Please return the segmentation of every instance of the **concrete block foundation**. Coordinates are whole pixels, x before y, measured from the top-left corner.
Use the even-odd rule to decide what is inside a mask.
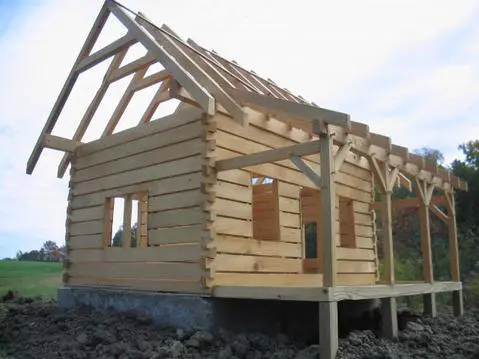
[[[319,334],[319,307],[317,302],[295,302],[291,301],[215,298],[196,295],[169,293],[152,293],[98,288],[76,287],[63,287],[58,290],[58,302],[60,307],[70,309],[86,306],[101,311],[112,309],[119,311],[132,311],[149,318],[157,325],[180,328],[186,330],[204,329],[212,333],[217,333],[222,329],[233,333],[246,332],[256,332],[274,336],[281,333],[287,335],[292,339],[311,344],[318,342]]]

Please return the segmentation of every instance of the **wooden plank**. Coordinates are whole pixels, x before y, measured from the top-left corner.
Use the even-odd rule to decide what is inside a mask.
[[[202,205],[207,201],[209,196],[201,191],[200,188],[191,190],[152,197],[150,196],[148,203],[148,211],[153,212],[198,206]]]
[[[292,228],[286,227],[280,227],[279,231],[280,233],[280,241],[285,242],[300,243],[302,234],[301,229]]]
[[[45,134],[49,134],[51,133],[62,110],[67,100],[78,77],[79,73],[75,68],[84,57],[89,55],[108,17],[109,13],[107,6],[104,3],[89,33],[61,90],[37,141],[27,163],[26,174],[32,174],[43,149],[43,139]]]
[[[168,262],[198,262],[206,253],[204,249],[198,244],[191,245],[151,247],[145,248],[127,248],[115,247],[104,249],[92,249],[72,250],[69,254],[69,260],[72,262],[83,262],[87,263],[94,262]]]
[[[130,278],[143,280],[154,279],[167,279],[193,281],[200,280],[200,277],[205,274],[204,266],[199,263],[182,263],[160,262],[137,263],[125,262],[113,262],[103,263],[72,263],[68,269],[68,275],[75,277],[97,277],[99,276],[111,278]]]
[[[299,259],[257,256],[245,255],[234,255],[218,253],[209,265],[217,272],[258,272],[281,273],[301,273],[302,261]]]
[[[105,288],[112,287],[112,288],[131,289],[149,291],[171,292],[190,293],[203,293],[207,291],[202,281],[198,281],[162,280],[143,280],[128,278],[107,278],[99,276],[97,277],[73,277],[69,278],[68,283],[69,286],[81,286]]]
[[[211,210],[222,216],[235,218],[247,220],[252,220],[252,208],[251,204],[240,202],[228,200],[227,199],[217,198],[211,206]]]
[[[150,181],[159,180],[178,175],[182,175],[194,172],[201,171],[201,164],[202,156],[194,156],[175,161],[134,170],[95,179],[88,181],[75,184],[72,190],[73,195],[79,195],[108,190]]]
[[[454,192],[448,192],[444,192],[448,209],[448,225],[449,247],[451,259],[451,277],[454,282],[458,282],[461,280],[460,273],[459,253],[457,232],[456,213]],[[461,304],[458,301],[457,304]]]
[[[214,223],[214,227],[217,233],[221,234],[237,236],[252,237],[252,233],[253,227],[251,221],[247,221],[236,219],[229,218],[218,216]]]
[[[345,260],[368,261],[375,261],[375,254],[373,250],[363,249],[357,248],[337,247],[336,250],[337,260]]]
[[[186,208],[150,213],[148,215],[148,229],[163,227],[185,226],[197,224],[201,224],[205,217],[202,208],[198,206],[196,207]]]
[[[202,111],[195,108],[189,108],[184,111],[166,116],[157,121],[153,121],[143,125],[121,131],[104,138],[89,142],[78,147],[77,152],[78,157],[83,157],[102,150],[121,145],[128,142],[169,130],[197,121],[202,118]]]
[[[149,51],[172,75],[175,79],[181,83],[187,90],[198,102],[204,110],[206,112],[211,115],[215,115],[215,100],[203,87],[185,68],[161,46],[154,37],[145,30],[134,20],[129,17],[122,8],[113,2],[108,2],[107,6],[110,10],[128,29]]]
[[[280,211],[281,211],[289,213],[294,213],[299,214],[300,212],[300,201],[296,199],[294,199],[283,197],[279,197],[278,202]]]
[[[259,108],[273,114],[284,114],[306,120],[311,123],[314,120],[322,120],[335,125],[348,128],[350,127],[350,122],[349,115],[342,113],[304,104],[299,104],[288,101],[270,97],[263,95],[229,87],[228,86],[227,91],[231,96],[243,104]]]
[[[252,192],[251,187],[247,187],[221,181],[218,181],[213,187],[212,191],[216,192],[216,197],[238,201],[245,203],[252,203]]]
[[[292,156],[299,156],[306,155],[318,152],[319,142],[317,141],[310,142],[304,143],[281,148],[264,151],[259,153],[255,153],[247,155],[239,156],[233,158],[217,161],[216,166],[217,171],[223,171],[233,169],[237,169],[249,166],[270,162],[276,162],[276,161],[288,159]]]
[[[68,233],[70,236],[81,235],[97,234],[101,234],[103,233],[104,225],[102,220],[96,220],[94,221],[83,222],[77,223],[70,223],[68,227]]]
[[[394,285],[389,285],[378,283],[374,285],[346,286],[340,286],[336,287],[331,290],[331,300],[358,300],[379,298],[392,297],[398,297],[420,295],[430,293],[435,293],[448,292],[462,289],[462,285],[461,282],[446,281],[442,282],[426,283],[419,282],[411,283],[400,283],[398,282]]]
[[[176,244],[185,243],[200,242],[202,237],[203,232],[202,231],[203,227],[202,223],[197,225],[165,228],[160,228],[152,229],[148,230],[148,234],[149,244],[153,246],[158,246],[168,244]]]
[[[247,286],[264,287],[270,287],[274,286],[283,287],[313,287],[320,288],[322,285],[322,274],[301,274],[295,273],[285,274],[270,273],[266,274],[262,273],[221,273],[215,273],[211,286],[233,286],[244,287],[245,291],[249,290]],[[219,288],[215,288],[214,293],[220,293]]]
[[[217,253],[249,255],[261,256],[280,257],[301,258],[302,254],[301,245],[297,243],[275,242],[239,237],[221,235],[217,235],[211,243],[209,247],[216,248]]]
[[[116,54],[122,51],[127,49],[138,41],[129,33],[127,34],[118,39],[87,57],[85,57],[76,65],[75,70],[79,72],[83,72],[93,67],[99,63]]]
[[[103,238],[103,234],[95,234],[91,235],[86,235],[74,236],[70,235],[68,239],[68,247],[73,250],[78,249],[98,249],[102,248]]]
[[[102,220],[104,216],[104,204],[99,206],[80,209],[73,209],[69,215],[70,224],[71,223],[88,221],[97,220]],[[105,202],[105,199],[102,201]]]
[[[189,140],[177,144],[167,145],[157,148],[136,154],[129,155],[130,153],[140,151],[139,147],[143,143],[126,144],[115,151],[104,152],[91,156],[80,162],[81,169],[75,164],[76,171],[72,177],[74,183],[86,181],[101,177],[123,172],[137,168],[147,167],[185,158],[204,153],[207,145],[199,138],[195,139]],[[154,137],[149,141],[144,141],[146,146],[151,147],[155,146]],[[162,135],[157,143],[160,145],[165,141]],[[124,154],[129,154],[125,157],[113,158],[113,156],[121,156]],[[190,137],[193,135],[186,135]],[[112,158],[108,160],[104,159]]]
[[[149,182],[145,182],[138,184],[123,187],[94,193],[76,196],[73,196],[70,205],[73,210],[78,209],[103,205],[106,197],[116,197],[123,196],[128,193],[148,192],[152,196],[160,195],[199,188],[203,175],[198,171],[197,173],[191,173],[170,178],[166,178]]]
[[[337,279],[337,284],[338,286],[342,286],[359,285],[374,284],[376,281],[376,274],[374,273],[360,273],[358,274],[338,274]]]

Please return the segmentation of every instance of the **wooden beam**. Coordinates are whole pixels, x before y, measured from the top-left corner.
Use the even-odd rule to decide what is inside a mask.
[[[40,156],[43,148],[43,141],[45,134],[50,134],[52,131],[69,95],[78,77],[79,73],[75,68],[84,57],[89,55],[109,15],[109,11],[105,3],[101,9],[85,41],[73,66],[64,84],[40,135],[29,158],[26,169],[26,174],[32,174]]]
[[[123,50],[115,55],[107,71],[103,80],[92,101],[89,105],[80,122],[73,136],[73,141],[81,141],[92,119],[109,87],[111,74],[119,67],[125,56],[127,50]],[[71,157],[69,153],[65,153],[58,167],[57,174],[58,179],[63,177],[68,166],[71,161]]]
[[[168,87],[169,81],[167,78],[161,85],[155,94],[152,100],[145,111],[140,120],[138,125],[146,123],[150,121],[157,108],[161,103],[166,101],[171,98],[168,92]]]
[[[350,142],[346,144],[341,146],[335,156],[334,161],[334,173],[339,172],[339,171],[347,156],[351,148],[352,144]]]
[[[422,188],[424,188],[425,183],[418,180],[417,182],[418,186],[416,186],[418,196],[422,199],[419,203],[419,216],[420,224],[421,240],[421,244],[423,256],[423,271],[424,279],[427,283],[431,283],[434,281],[433,270],[432,257],[431,240],[430,229],[429,202],[426,194]]]
[[[397,167],[390,170],[387,175],[388,179],[388,190],[392,191],[398,178],[399,170]]]
[[[290,160],[295,164],[298,169],[302,171],[311,182],[319,188],[321,188],[321,179],[320,175],[315,173],[313,169],[302,160],[299,156],[294,155],[290,157]]]
[[[101,136],[102,138],[108,135],[112,134],[121,117],[132,98],[135,92],[134,90],[137,85],[139,81],[141,81],[148,68],[146,67],[137,72],[131,81],[124,93],[113,113],[103,132]]]
[[[156,58],[150,53],[147,53],[146,55],[119,68],[112,72],[110,79],[110,84],[117,81],[132,74],[145,67],[147,67],[157,62]]]
[[[141,19],[140,22],[149,32],[163,47],[167,51],[178,60],[177,61],[195,78],[208,90],[233,118],[243,125],[247,125],[246,116],[243,110],[239,104],[193,59],[169,36],[157,29],[149,23]],[[181,79],[176,78],[181,84]]]
[[[124,248],[130,248],[131,246],[131,237],[132,233],[131,230],[132,208],[132,196],[130,195],[126,195],[124,199],[123,225],[122,239],[122,244]]]
[[[368,159],[375,175],[378,181],[380,189],[382,192],[386,192],[388,187],[387,184],[387,180],[385,177],[384,171],[380,168],[385,166],[385,164],[381,164],[377,161],[375,157],[369,156]]]
[[[311,123],[315,120],[323,120],[329,124],[330,123],[339,126],[349,128],[351,127],[349,115],[342,113],[304,104],[294,103],[290,101],[274,98],[246,91],[228,87],[227,90],[233,97],[243,104],[245,104],[262,109],[273,114],[283,114],[293,116],[310,122]]]
[[[335,359],[337,356],[339,342],[338,323],[338,307],[337,302],[333,301],[334,302],[319,302],[319,332],[320,354],[320,358],[329,359]]]
[[[392,208],[398,209],[401,208],[419,208],[420,203],[421,199],[417,197],[410,197],[408,198],[404,198],[396,199],[392,200]],[[444,205],[445,203],[445,197],[443,196],[433,196],[431,200],[430,204],[435,205]],[[373,205],[374,208],[377,209],[380,207],[380,202],[375,202]]]
[[[166,70],[161,70],[157,72],[144,78],[138,82],[134,89],[135,92],[146,88],[163,81],[169,78],[170,76],[169,72]]]
[[[177,60],[168,53],[157,41],[153,36],[146,31],[135,21],[128,16],[123,9],[116,4],[113,0],[106,0],[106,4],[110,10],[146,48],[171,74],[176,80],[180,82],[197,101],[205,111],[210,115],[214,115],[216,110],[215,107],[215,100],[203,87],[199,82],[195,79],[179,64]]]
[[[402,173],[398,173],[398,180],[401,186],[411,192],[413,191],[412,182],[412,181],[403,174]]]
[[[129,33],[127,34],[101,49],[87,57],[83,58],[80,62],[76,67],[76,71],[83,72],[87,70],[110,57],[122,51],[127,49],[138,41]]]
[[[454,192],[445,192],[444,193],[446,200],[448,212],[448,218],[449,226],[448,224],[449,234],[449,240],[451,260],[451,276],[453,281],[460,281],[460,275],[459,254],[457,232],[455,203]]]
[[[61,151],[70,152],[74,152],[76,148],[80,143],[72,140],[57,136],[49,134],[45,134],[43,144],[45,148],[53,149]]]
[[[442,221],[447,225],[448,225],[448,216],[440,209],[435,205],[431,203],[429,205],[429,209]]]
[[[323,235],[323,287],[335,287],[337,280],[336,236],[335,225],[335,201],[336,195],[335,184],[333,176],[333,172],[332,135],[329,126],[326,125],[318,134],[319,135],[321,159],[320,164],[321,182],[321,212]]]
[[[301,156],[314,154],[319,152],[319,148],[320,146],[319,141],[311,141],[281,148],[273,149],[248,155],[244,155],[217,161],[216,166],[216,171],[223,171],[242,168],[256,165],[266,163],[274,162],[288,159],[292,156]]]

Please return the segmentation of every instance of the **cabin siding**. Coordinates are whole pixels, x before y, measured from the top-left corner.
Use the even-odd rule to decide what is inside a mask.
[[[138,127],[118,133],[79,147],[72,164],[70,188],[69,213],[67,228],[68,259],[66,272],[68,285],[95,285],[161,291],[204,292],[206,271],[204,259],[207,255],[202,240],[205,218],[204,206],[208,201],[208,194],[204,192],[202,168],[209,144],[205,141],[204,122],[201,112],[195,109],[183,111]],[[139,210],[140,215],[138,247],[109,247],[109,241],[107,228],[110,214],[106,207],[109,198],[139,193],[147,193],[147,200]]]
[[[319,192],[312,182],[288,160],[251,166],[241,169],[219,172],[215,189],[217,200],[230,202],[212,206],[217,208],[215,225],[217,234],[212,245],[216,249],[217,255],[210,265],[214,270],[213,284],[261,284],[308,285],[313,282],[320,286],[322,281],[321,273],[308,273],[303,269],[304,248],[303,238],[304,224],[311,216],[319,214],[320,203],[318,199],[312,201],[301,197],[301,188]],[[349,154],[336,176],[336,220],[338,272],[338,284],[374,284],[376,277],[376,259],[372,213],[370,209],[373,198],[372,174],[367,163],[353,154]],[[220,160],[291,145],[307,139],[292,131],[295,135],[287,136],[284,132],[258,120],[244,128],[230,118],[218,113],[216,123],[214,159]],[[342,247],[340,241],[339,196],[351,199],[354,218],[355,248]],[[272,184],[251,185],[252,174],[277,179]],[[319,155],[303,156],[306,163],[315,170],[319,171]],[[275,197],[268,198],[260,193],[268,189],[275,190]]]

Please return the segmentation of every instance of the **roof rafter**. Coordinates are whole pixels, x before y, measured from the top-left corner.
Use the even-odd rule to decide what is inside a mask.
[[[83,58],[89,55],[101,31],[109,16],[109,11],[106,4],[104,4],[101,9],[83,45],[76,60],[74,65],[69,74],[46,122],[30,156],[27,164],[26,173],[31,174],[37,163],[43,149],[43,139],[45,135],[51,133],[71,91],[80,73],[75,69]]]

